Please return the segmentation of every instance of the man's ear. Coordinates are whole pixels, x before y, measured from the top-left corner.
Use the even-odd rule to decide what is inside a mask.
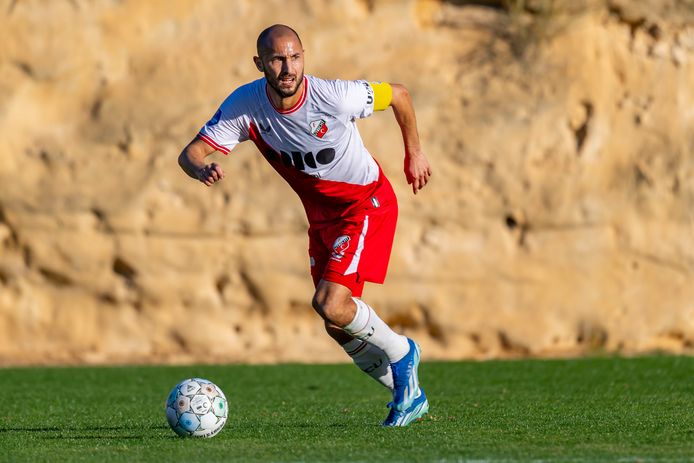
[[[263,72],[263,68],[261,59],[257,56],[254,56],[253,59],[255,65],[259,72]]]

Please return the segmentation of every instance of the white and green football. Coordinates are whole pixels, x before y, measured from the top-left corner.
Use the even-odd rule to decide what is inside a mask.
[[[169,394],[166,404],[166,415],[169,425],[179,436],[188,437],[212,437],[219,433],[226,423],[228,412],[228,406],[226,398],[221,389],[209,380],[198,378],[189,378],[176,385]]]

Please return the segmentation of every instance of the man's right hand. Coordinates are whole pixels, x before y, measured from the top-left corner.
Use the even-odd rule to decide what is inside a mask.
[[[225,174],[222,169],[218,164],[214,162],[201,168],[197,172],[197,178],[208,187],[217,182],[223,179]]]
[[[219,165],[215,163],[205,164],[205,158],[216,150],[199,138],[195,138],[187,145],[178,157],[178,162],[180,166],[188,176],[201,182],[208,186],[213,184],[224,178],[224,173]]]

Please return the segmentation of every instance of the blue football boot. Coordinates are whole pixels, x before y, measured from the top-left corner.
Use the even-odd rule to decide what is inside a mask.
[[[411,406],[419,391],[419,385],[417,371],[420,360],[420,347],[412,340],[407,338],[410,349],[408,353],[400,360],[391,364],[393,380],[393,408],[398,411],[404,412]]]
[[[403,427],[408,425],[413,421],[420,419],[429,411],[429,403],[423,390],[419,388],[419,393],[414,400],[411,406],[405,411],[399,411],[395,409],[392,402],[388,404],[390,411],[382,426],[387,427]]]

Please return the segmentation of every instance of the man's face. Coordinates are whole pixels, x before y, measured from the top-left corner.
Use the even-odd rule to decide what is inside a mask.
[[[264,74],[269,85],[281,98],[289,98],[295,94],[303,80],[304,72],[304,55],[300,42],[292,35],[286,34],[281,36],[269,39],[266,47],[260,51],[261,55],[254,58],[256,65]]]

